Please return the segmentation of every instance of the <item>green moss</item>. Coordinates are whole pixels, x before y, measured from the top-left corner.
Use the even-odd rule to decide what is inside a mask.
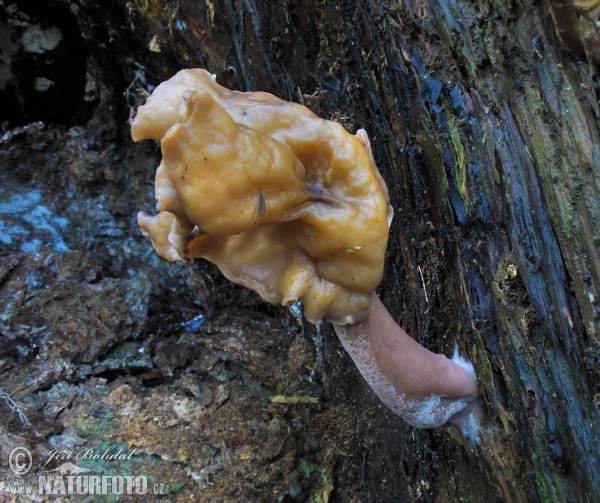
[[[152,368],[152,362],[151,355],[143,350],[141,343],[134,341],[129,341],[118,345],[111,349],[103,360],[95,364],[96,369],[113,369],[136,368]]]
[[[538,492],[539,501],[543,503],[555,503],[560,500],[555,498],[551,498],[548,490],[547,483],[548,482],[544,473],[544,463],[540,460],[546,458],[535,453],[532,453],[531,457],[532,459],[535,471],[535,481]]]
[[[571,204],[575,205],[581,201],[584,197],[584,193],[585,183],[583,179],[580,174],[573,177],[571,186],[570,193]]]
[[[506,269],[505,265],[501,262],[498,265],[498,267],[497,271],[495,275],[495,281],[499,284],[503,283],[508,278]]]
[[[532,96],[534,101],[532,111],[532,113],[537,115],[540,114],[546,114],[547,110],[546,108],[546,104],[538,90],[534,89],[532,92]]]
[[[465,153],[461,138],[454,119],[449,113],[447,113],[448,125],[451,141],[452,149],[455,156],[455,164],[454,171],[457,188],[460,197],[464,204],[467,214],[469,210],[469,198],[467,182],[466,170]]]
[[[521,304],[517,304],[515,308],[517,320],[519,324],[522,329],[523,333],[526,333],[527,321],[527,316],[526,311]]]
[[[435,173],[437,183],[443,187],[445,191],[448,191],[449,187],[444,167],[442,152],[435,134],[430,128],[428,124],[428,118],[420,114],[419,121],[420,128],[416,136],[417,142],[422,146],[424,159],[427,167]]]
[[[332,468],[334,459],[333,450],[331,448],[326,452],[324,461],[322,465],[313,464],[301,459],[298,466],[298,470],[311,488],[310,503],[323,503],[328,501],[330,493],[333,489],[332,472]]]
[[[301,458],[298,467],[299,472],[302,474],[303,478],[308,479],[309,479],[315,470],[316,468],[316,464],[309,463],[309,462]]]
[[[480,332],[477,329],[473,328],[472,342],[473,342],[476,355],[475,362],[478,382],[480,386],[484,391],[484,396],[487,404],[493,417],[497,416],[498,412],[496,404],[496,393],[493,378],[492,366],[487,356]]]
[[[496,281],[492,281],[491,285],[492,291],[493,294],[496,299],[502,301],[503,303],[505,299],[503,293],[501,289]]]
[[[484,32],[483,41],[484,46],[491,63],[495,70],[502,72],[503,70],[504,56],[502,52],[498,47],[496,42],[498,38],[493,25],[490,22],[486,27]]]
[[[99,438],[112,431],[116,431],[118,428],[111,422],[115,414],[109,407],[100,406],[89,416],[87,415],[81,415],[77,417],[73,424],[75,431],[83,438]]]
[[[531,152],[526,144],[525,147],[525,149],[528,156],[531,162],[534,163],[534,158],[531,153]]]
[[[569,201],[563,196],[562,192],[557,191],[557,203],[558,209],[559,227],[562,233],[566,239],[570,238],[572,230],[573,230],[574,222],[572,211]]]
[[[494,279],[498,286],[499,287],[506,281],[509,279],[508,271],[510,266],[516,266],[514,258],[511,253],[506,259],[505,258],[502,262],[498,263],[497,270],[495,274]]]
[[[14,308],[9,304],[5,313],[0,314],[0,321],[6,321],[10,320],[15,313],[16,312]]]

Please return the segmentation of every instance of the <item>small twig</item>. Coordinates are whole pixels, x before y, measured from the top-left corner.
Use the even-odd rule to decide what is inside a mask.
[[[578,12],[579,15],[585,18],[596,26],[596,28],[600,28],[600,21],[592,19],[587,13],[582,12]]]
[[[294,404],[307,403],[313,405],[318,404],[320,398],[316,397],[304,396],[305,395],[297,396],[288,396],[278,395],[270,398],[271,403],[284,404]]]
[[[0,391],[0,398],[2,398],[11,411],[17,414],[23,425],[29,426],[30,424],[26,416],[22,411],[20,407],[10,396],[10,395],[3,391]]]
[[[417,268],[421,278],[426,302],[428,302],[428,297],[424,280],[423,274],[420,266],[417,267]]]
[[[352,455],[345,452],[341,450],[338,446],[338,445],[333,442],[332,443],[332,444],[342,456],[351,457],[352,457]]]

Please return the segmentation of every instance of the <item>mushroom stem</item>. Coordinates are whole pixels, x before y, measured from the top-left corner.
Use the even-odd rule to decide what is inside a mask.
[[[394,321],[377,296],[373,293],[372,298],[373,309],[370,316],[366,321],[353,325],[340,326],[334,325],[338,337],[371,387],[384,403],[413,426],[423,428],[434,428],[442,425],[463,408],[478,395],[477,381],[472,366],[463,360],[459,363],[428,351],[405,333]]]

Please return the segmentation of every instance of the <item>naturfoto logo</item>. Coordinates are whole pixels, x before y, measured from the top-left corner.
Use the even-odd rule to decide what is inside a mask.
[[[37,484],[21,485],[9,485],[1,484],[6,492],[11,494],[66,495],[117,495],[148,494],[148,481],[146,476],[104,475],[94,475],[90,468],[79,466],[76,462],[86,460],[129,460],[135,454],[136,448],[129,452],[122,448],[117,450],[113,445],[104,450],[86,449],[77,452],[57,449],[50,451],[46,460],[38,465]],[[33,463],[33,458],[29,449],[22,447],[16,447],[11,452],[9,459],[9,466],[12,472],[19,477],[23,477],[31,470]],[[44,470],[52,460],[65,461],[55,468]],[[159,485],[162,494],[163,485]]]

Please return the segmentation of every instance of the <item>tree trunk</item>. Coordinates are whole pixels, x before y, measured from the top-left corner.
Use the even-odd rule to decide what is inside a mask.
[[[0,373],[4,402],[1,450],[4,457],[17,445],[28,447],[39,465],[52,449],[138,449],[130,461],[76,460],[96,473],[148,475],[171,500],[242,501],[599,501],[600,311],[600,157],[598,79],[592,67],[569,53],[557,38],[546,2],[410,0],[398,3],[374,1],[134,0],[48,0],[42,7],[32,0],[0,8],[0,96],[2,100],[0,262]],[[328,325],[317,328],[301,323],[289,309],[265,304],[254,294],[227,283],[209,263],[184,266],[158,260],[135,226],[135,211],[152,208],[153,174],[161,155],[153,144],[130,142],[127,122],[153,87],[183,68],[204,67],[229,89],[268,91],[284,99],[302,103],[320,116],[340,123],[350,132],[366,128],[395,210],[380,296],[401,327],[429,349],[451,355],[456,342],[475,364],[484,399],[485,417],[481,428],[466,435],[454,426],[432,431],[415,430],[384,408],[365,383]],[[3,480],[12,485],[16,476],[3,467]],[[31,484],[39,472],[31,471],[23,480]]]

